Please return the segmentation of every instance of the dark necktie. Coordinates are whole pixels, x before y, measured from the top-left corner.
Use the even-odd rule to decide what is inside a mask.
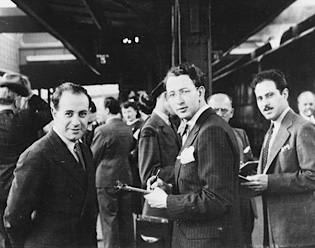
[[[189,131],[189,127],[186,123],[186,125],[182,134],[182,144],[184,144],[189,134],[190,130]]]
[[[269,147],[271,138],[272,136],[274,125],[275,124],[271,124],[271,125],[267,133],[267,139],[265,145],[263,149],[262,158],[262,172],[263,172],[267,163]]]
[[[82,151],[80,147],[79,142],[76,142],[74,147],[74,151],[77,156],[79,160],[79,162],[85,172],[86,168],[83,156]]]

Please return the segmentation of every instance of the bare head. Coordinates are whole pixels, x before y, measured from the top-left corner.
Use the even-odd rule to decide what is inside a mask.
[[[217,93],[209,97],[207,101],[209,106],[220,116],[227,122],[232,118],[234,114],[234,110],[232,106],[232,98],[230,97],[226,94],[221,93]]]

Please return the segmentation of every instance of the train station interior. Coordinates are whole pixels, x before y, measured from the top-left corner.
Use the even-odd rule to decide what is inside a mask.
[[[0,76],[6,72],[17,72],[29,77],[33,89],[44,98],[49,101],[54,88],[62,82],[71,81],[85,86],[95,101],[96,105],[100,107],[104,96],[114,96],[124,101],[130,91],[149,92],[162,80],[170,67],[186,61],[192,62],[205,72],[208,84],[207,89],[208,93],[224,92],[233,97],[235,113],[231,124],[245,129],[250,139],[254,154],[258,156],[264,134],[268,125],[257,109],[250,82],[254,74],[264,69],[274,68],[284,71],[290,84],[290,104],[293,109],[297,110],[296,99],[298,94],[304,90],[315,91],[315,0],[232,0],[95,0],[0,0]]]

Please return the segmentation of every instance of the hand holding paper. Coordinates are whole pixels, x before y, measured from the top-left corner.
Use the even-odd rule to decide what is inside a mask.
[[[261,192],[267,189],[268,187],[268,175],[264,174],[260,174],[252,176],[248,176],[245,178],[249,180],[249,182],[241,182],[242,187],[243,186],[246,186],[251,189],[257,192]]]

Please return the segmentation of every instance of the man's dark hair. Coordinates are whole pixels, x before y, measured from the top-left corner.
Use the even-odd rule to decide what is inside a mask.
[[[205,77],[202,71],[197,67],[193,64],[191,64],[187,62],[180,64],[179,66],[173,67],[168,71],[166,77],[164,78],[164,82],[166,82],[169,77],[172,76],[188,75],[193,82],[196,87],[205,86]]]
[[[120,113],[120,105],[118,100],[117,100],[113,97],[106,97],[104,100],[104,107],[109,109],[109,112],[112,114],[116,114]]]
[[[90,99],[90,103],[89,104],[90,106],[89,107],[90,113],[96,113],[97,111],[97,109],[95,103],[94,104],[93,100]]]
[[[58,110],[61,97],[64,92],[70,92],[73,94],[77,95],[82,94],[86,95],[89,101],[91,99],[85,88],[84,88],[80,85],[75,84],[70,82],[66,82],[55,88],[55,90],[52,96],[52,102],[55,109]]]
[[[288,88],[287,83],[285,76],[282,71],[271,69],[273,70],[268,70],[260,72],[254,76],[252,83],[253,88],[255,88],[257,84],[267,80],[272,81],[275,83],[276,87],[280,92],[282,95],[283,90],[286,88]]]

